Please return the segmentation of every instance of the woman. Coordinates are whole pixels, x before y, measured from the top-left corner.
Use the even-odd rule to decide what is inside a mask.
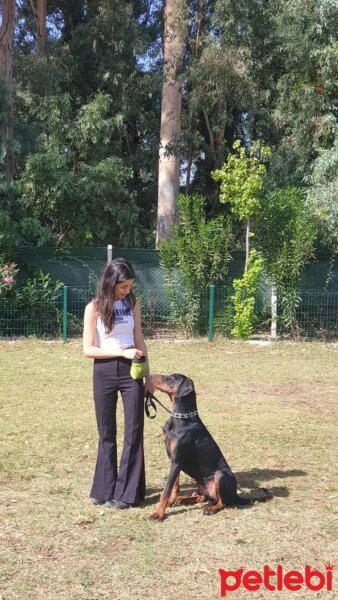
[[[140,307],[133,294],[132,287],[135,274],[129,262],[122,258],[117,258],[107,265],[98,283],[96,298],[86,306],[84,318],[83,349],[85,356],[94,359],[94,369],[93,376],[96,417],[99,434],[98,456],[90,498],[90,502],[123,509],[139,505],[145,496],[145,477],[143,443],[144,413],[144,390],[143,379],[133,379],[130,374],[131,362],[143,356],[147,357],[147,352],[141,328],[141,318]],[[117,391],[121,393],[124,412],[124,442],[119,469],[117,469],[116,420]],[[147,361],[146,391],[153,391]]]

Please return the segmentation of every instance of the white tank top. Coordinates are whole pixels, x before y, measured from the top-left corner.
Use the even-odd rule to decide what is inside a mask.
[[[123,300],[118,300],[114,302],[113,307],[115,311],[115,317],[112,330],[106,334],[104,325],[100,317],[97,318],[96,330],[97,342],[98,347],[112,351],[118,351],[123,350],[129,347],[134,347],[134,320],[133,313],[131,308],[127,308]]]

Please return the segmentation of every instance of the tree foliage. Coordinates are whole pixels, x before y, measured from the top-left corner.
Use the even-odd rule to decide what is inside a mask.
[[[200,196],[189,196],[181,195],[177,198],[180,212],[180,223],[174,227],[172,238],[161,245],[161,258],[164,265],[167,269],[179,269],[185,285],[190,288],[203,287],[212,284],[220,284],[225,278],[228,268],[230,245],[231,241],[230,224],[228,219],[221,215],[206,222],[205,213],[205,199]]]
[[[264,197],[261,208],[261,215],[257,227],[256,243],[264,259],[265,270],[276,288],[278,301],[280,305],[281,321],[289,328],[294,327],[296,322],[296,309],[300,302],[299,291],[300,279],[305,266],[313,258],[315,241],[317,230],[313,213],[309,212],[306,207],[304,192],[296,188],[287,188],[271,192]]]
[[[92,101],[74,111],[68,94],[60,96],[49,96],[42,100],[39,115],[47,125],[47,131],[40,134],[40,151],[28,157],[20,181],[22,192],[21,201],[29,216],[37,219],[43,226],[47,226],[59,242],[65,240],[75,245],[86,245],[103,241],[109,237],[116,245],[138,245],[136,222],[138,211],[127,188],[127,182],[132,176],[132,170],[124,164],[122,159],[108,154],[113,131],[118,125],[118,119],[110,116],[111,97],[99,91]]]
[[[231,298],[233,303],[234,313],[233,319],[234,325],[231,333],[236,338],[246,340],[250,338],[254,332],[254,328],[256,319],[255,312],[256,292],[260,276],[263,269],[264,260],[259,255],[256,250],[252,249],[249,256],[248,267],[242,278],[233,280],[234,293]]]
[[[322,120],[322,135],[323,141],[330,137],[335,139],[332,147],[327,147],[323,144],[318,156],[312,164],[311,173],[309,178],[310,186],[307,192],[307,204],[309,211],[313,212],[318,222],[319,236],[323,246],[327,246],[335,253],[338,248],[338,128],[336,119],[331,116],[326,121]]]
[[[250,248],[250,235],[253,235],[250,229],[250,219],[259,213],[260,204],[266,171],[266,167],[264,163],[270,154],[270,148],[253,141],[248,151],[241,145],[240,140],[236,140],[233,145],[234,154],[229,154],[222,168],[213,172],[212,176],[215,180],[220,182],[220,201],[223,203],[229,203],[232,211],[240,221],[246,222],[246,252],[245,271],[247,270],[249,262]]]
[[[186,331],[196,331],[199,327],[208,286],[212,284],[221,284],[225,279],[230,258],[231,237],[231,223],[223,214],[206,222],[205,213],[205,199],[201,196],[191,196],[179,195],[178,200],[178,205],[180,212],[180,223],[174,226],[172,237],[167,241],[162,243],[160,247],[161,262],[165,270],[165,279],[172,305],[172,313],[176,323],[180,323]]]
[[[222,168],[213,172],[212,175],[215,180],[220,182],[220,202],[231,204],[231,209],[238,219],[245,222],[259,212],[260,204],[266,171],[266,167],[263,163],[268,157],[270,153],[270,149],[255,142],[252,143],[248,152],[242,145],[240,140],[236,140],[233,145],[234,154],[229,154]]]
[[[12,245],[17,243],[54,244],[99,244],[109,242],[130,245],[154,246],[156,213],[163,60],[163,0],[95,0],[88,2],[81,0],[48,0],[46,8],[46,35],[44,41],[43,14],[37,15],[37,1],[21,0],[16,3],[16,23],[13,53],[13,96],[9,95],[8,86],[0,80],[0,115],[2,123],[0,145],[0,223],[11,222],[11,231],[2,229],[1,235]],[[241,140],[241,147],[249,147],[253,140],[272,149],[264,183],[270,191],[291,187],[304,188],[310,212],[313,206],[321,225],[321,245],[333,249],[337,247],[336,230],[337,212],[335,191],[338,105],[338,4],[332,0],[179,0],[176,26],[184,35],[184,50],[178,81],[182,94],[181,127],[169,151],[181,157],[181,191],[189,195],[202,194],[205,199],[206,220],[222,215],[232,215],[235,240],[238,246],[242,227],[230,204],[219,201],[220,185],[210,174],[235,156],[234,141]],[[9,146],[4,137],[5,114],[11,97],[13,130],[10,144],[15,171],[13,182],[6,177],[5,159]]]
[[[2,184],[0,192],[2,205],[11,219],[21,222],[22,213],[40,224],[30,242],[84,245],[110,242],[125,246],[152,245],[156,167],[156,150],[159,113],[159,89],[155,67],[149,73],[139,61],[156,43],[154,25],[157,20],[154,4],[150,18],[148,2],[95,1],[88,4],[80,0],[70,3],[54,1],[48,3],[46,51],[44,55],[39,51],[33,3],[23,0],[17,5],[17,24],[14,59],[15,69],[15,150],[16,156],[15,203],[8,185]],[[18,222],[17,241],[25,242]],[[39,235],[47,228],[49,235]]]

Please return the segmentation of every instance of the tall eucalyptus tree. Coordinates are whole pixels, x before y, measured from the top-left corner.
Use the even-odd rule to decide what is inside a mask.
[[[179,139],[181,128],[181,116],[182,92],[179,77],[179,73],[182,62],[184,43],[184,34],[180,17],[182,13],[182,2],[178,0],[166,0],[164,19],[164,58],[161,118],[159,160],[158,189],[157,232],[156,240],[157,244],[170,237],[171,229],[176,220],[176,199],[179,187],[180,167],[180,160],[176,146]]]
[[[33,12],[36,25],[37,49],[40,54],[44,54],[46,45],[46,0],[30,0],[30,4]]]
[[[1,108],[2,116],[2,135],[5,154],[5,180],[8,182],[13,181],[15,165],[13,149],[13,95],[12,60],[15,22],[15,0],[2,0],[2,16],[0,32],[0,84],[2,88],[4,101]]]

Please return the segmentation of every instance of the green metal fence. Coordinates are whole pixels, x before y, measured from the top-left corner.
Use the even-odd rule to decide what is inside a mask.
[[[36,294],[31,298],[23,298],[20,302],[0,297],[0,339],[33,335],[42,337],[67,339],[81,336],[82,332],[84,310],[86,305],[95,295],[95,288],[79,288],[72,286],[64,286],[51,297],[41,294]],[[338,292],[327,292],[320,290],[302,290],[300,294],[301,300],[296,313],[297,323],[296,332],[303,337],[338,338]],[[210,341],[215,335],[230,336],[233,317],[230,299],[232,289],[228,286],[210,286],[195,293],[198,300],[198,334],[207,335]],[[142,309],[143,328],[146,336],[170,335],[173,331],[178,329],[176,315],[172,313],[169,299],[165,291],[158,292],[158,288],[147,287],[143,289],[139,283],[137,293]],[[257,304],[258,319],[257,324],[257,331],[264,332],[269,336],[270,320],[270,310],[268,304],[259,300]],[[181,330],[185,331],[184,322],[181,317]],[[280,328],[279,333],[287,333]]]
[[[300,335],[305,335],[309,337],[314,337],[333,338],[338,337],[338,292],[334,292],[318,290],[303,290],[300,295],[301,301],[296,313],[297,323]]]
[[[20,274],[23,281],[38,269],[49,274],[52,279],[61,281],[67,290],[61,289],[52,300],[35,293],[29,301],[16,302],[0,298],[0,337],[36,334],[52,337],[72,337],[81,335],[84,307],[95,294],[96,282],[108,258],[107,247],[74,249],[22,247],[16,250],[16,261],[20,266]],[[143,326],[147,336],[162,334],[179,327],[182,332],[187,331],[193,320],[196,331],[212,339],[214,333],[229,337],[232,327],[233,317],[230,299],[232,293],[231,282],[243,274],[244,252],[234,252],[230,262],[227,285],[211,289],[197,290],[194,299],[195,305],[193,311],[183,290],[177,289],[176,307],[167,292],[157,249],[112,248],[112,259],[121,255],[133,264],[136,274],[136,292],[142,307]],[[306,336],[337,337],[338,261],[324,255],[308,265],[303,274],[301,284],[301,302],[297,311],[297,330],[300,335]],[[271,317],[270,300],[272,287],[263,276],[258,289],[256,304],[258,319],[256,324],[257,330],[269,333]],[[279,333],[284,332],[279,322]]]
[[[26,295],[22,299],[17,297],[8,297],[4,298],[0,296],[0,338],[27,336],[35,335],[43,337],[56,338],[61,337],[62,333],[62,325],[64,312],[63,307],[63,292],[62,288],[50,299],[46,299],[46,295],[42,292],[34,294],[32,298]]]
[[[48,274],[52,279],[61,281],[64,287],[54,293],[41,290],[32,284],[30,293],[0,299],[0,338],[33,335],[68,338],[81,335],[84,309],[89,300],[94,297],[97,280],[107,261],[107,247],[74,249],[24,247],[17,249],[16,259],[20,267],[20,275],[23,281],[38,269]],[[175,328],[185,332],[194,325],[195,331],[212,339],[215,334],[230,336],[233,322],[232,306],[230,300],[232,294],[231,281],[243,273],[244,253],[235,252],[229,266],[228,285],[196,290],[192,304],[181,286],[176,291],[176,304],[168,294],[159,262],[159,253],[155,250],[113,248],[112,257],[122,256],[131,261],[136,271],[135,291],[142,307],[143,328],[147,336],[169,333]],[[297,330],[300,335],[308,336],[333,337],[337,336],[338,261],[324,259],[310,264],[302,278],[301,302],[297,311]],[[256,306],[258,316],[257,330],[269,333],[271,316],[270,305],[271,288],[268,281],[262,278],[259,284]]]

